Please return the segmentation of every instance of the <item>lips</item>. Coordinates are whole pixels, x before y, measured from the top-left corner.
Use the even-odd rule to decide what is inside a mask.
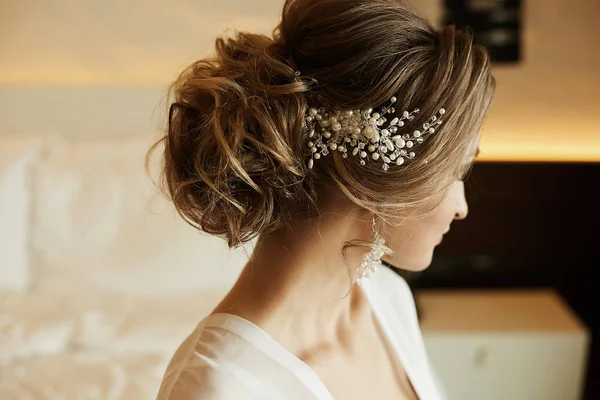
[[[450,228],[448,227],[440,237],[439,241],[438,242],[439,245],[443,240],[444,235],[449,232]]]

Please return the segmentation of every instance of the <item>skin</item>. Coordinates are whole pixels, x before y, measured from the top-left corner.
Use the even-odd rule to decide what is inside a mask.
[[[349,286],[347,266],[359,266],[366,250],[362,247],[350,248],[344,257],[340,250],[346,241],[353,239],[371,240],[372,236],[372,213],[332,194],[323,198],[320,205],[321,217],[316,221],[299,222],[293,231],[285,231],[260,238],[250,259],[235,285],[213,312],[234,314],[253,322],[316,372],[335,398],[348,399],[383,398],[417,399],[405,374],[395,371],[374,323],[369,304],[359,285]],[[391,239],[387,244],[396,254],[383,259],[398,268],[415,271],[424,269],[430,264],[434,249],[449,230],[452,222],[466,218],[468,210],[463,181],[456,181],[433,213],[422,219],[407,222],[389,230]],[[471,163],[477,152],[475,147],[465,162]]]
[[[434,247],[441,243],[444,235],[449,232],[452,222],[466,218],[468,211],[468,206],[465,197],[463,181],[456,181],[450,188],[445,197],[433,213],[419,220],[409,220],[400,226],[389,228],[390,238],[387,245],[394,250],[394,255],[382,257],[384,261],[404,270],[415,271],[421,271],[431,264]]]

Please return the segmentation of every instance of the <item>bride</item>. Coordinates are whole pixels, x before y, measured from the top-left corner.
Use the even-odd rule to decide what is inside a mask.
[[[443,392],[428,361],[418,325],[413,298],[405,281],[381,262],[412,272],[428,267],[433,252],[454,221],[466,218],[468,210],[462,180],[477,154],[481,125],[495,89],[487,54],[466,32],[450,27],[437,31],[403,0],[288,0],[272,37],[245,32],[216,40],[215,56],[192,63],[173,84],[167,132],[156,148],[164,149],[164,186],[183,218],[201,230],[224,238],[234,248],[256,238],[255,250],[234,286],[210,315],[206,316],[177,350],[164,375],[158,400],[225,399],[443,399]]]

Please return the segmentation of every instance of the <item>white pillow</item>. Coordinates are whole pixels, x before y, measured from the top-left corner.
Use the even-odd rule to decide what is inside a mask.
[[[124,141],[69,142],[65,140],[55,143],[42,161],[36,175],[36,192],[34,234],[35,287],[39,289],[102,289],[138,293],[181,293],[210,288],[215,289],[231,286],[247,258],[245,252],[229,250],[223,240],[199,232],[183,221],[174,208],[158,191],[146,172],[144,164],[145,154],[152,142],[148,138]]]
[[[41,147],[42,140],[38,138],[22,139],[3,137],[0,141],[0,289],[24,289],[29,283],[29,266],[30,218],[32,190],[31,181],[33,168]]]
[[[156,399],[156,394],[169,359],[159,354],[114,354],[102,352],[70,350],[61,353],[21,359],[9,365],[0,365],[0,398],[4,400],[59,399],[112,400],[137,399]]]
[[[194,328],[204,316],[208,315],[224,296],[226,290],[220,290],[176,296],[136,295],[94,291],[82,292],[65,291],[60,293],[39,291],[35,292],[0,291],[0,365],[9,365],[21,359],[61,353],[74,349],[116,354],[123,353],[133,354],[152,353],[170,357],[181,342]],[[2,374],[0,374],[0,386],[2,386]]]

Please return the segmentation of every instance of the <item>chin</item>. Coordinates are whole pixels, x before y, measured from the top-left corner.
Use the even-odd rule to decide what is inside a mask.
[[[402,260],[393,259],[388,261],[389,260],[382,259],[382,262],[389,267],[401,270],[413,272],[420,272],[428,268],[432,264],[433,252],[426,259],[416,260],[412,260],[405,262]]]
[[[420,272],[425,270],[431,265],[432,259],[430,259],[426,262],[425,262],[413,265],[412,268],[406,269],[412,272]]]

